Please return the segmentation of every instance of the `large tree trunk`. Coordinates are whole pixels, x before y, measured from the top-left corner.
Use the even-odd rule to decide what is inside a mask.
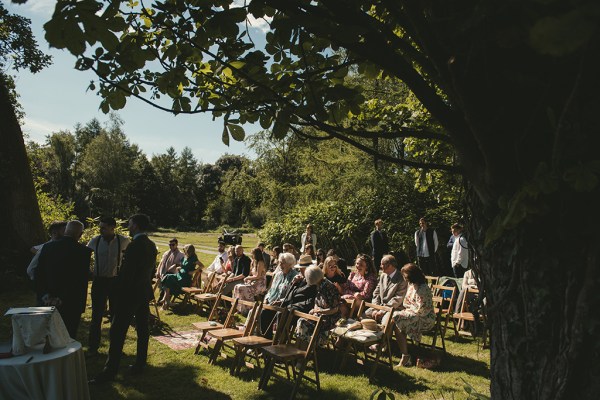
[[[1,229],[3,236],[0,242],[0,285],[6,285],[13,281],[15,272],[23,273],[31,256],[29,250],[31,246],[45,241],[46,237],[39,209],[28,158],[26,152],[22,132],[14,112],[3,76],[0,73],[0,144],[0,178],[3,184],[3,189],[0,193],[0,213]]]

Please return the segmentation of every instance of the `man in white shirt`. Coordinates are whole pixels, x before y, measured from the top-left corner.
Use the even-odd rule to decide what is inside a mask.
[[[468,268],[469,254],[468,244],[466,238],[462,235],[463,227],[458,224],[453,224],[451,228],[454,239],[454,241],[451,253],[451,263],[455,278],[463,278],[464,275]]]
[[[224,266],[228,259],[227,252],[225,249],[225,242],[220,240],[219,239],[217,251],[218,253],[215,257],[213,261],[206,269],[202,271],[204,282],[208,282],[213,274],[219,275],[224,273]]]
[[[92,356],[97,354],[101,335],[101,326],[102,318],[106,309],[107,299],[111,309],[113,305],[112,288],[121,263],[123,254],[130,243],[130,239],[124,236],[115,233],[116,223],[115,219],[110,217],[105,217],[100,220],[100,235],[93,237],[87,245],[94,253],[94,260],[93,277],[91,293],[92,307],[92,315],[89,332],[88,351],[88,355]]]

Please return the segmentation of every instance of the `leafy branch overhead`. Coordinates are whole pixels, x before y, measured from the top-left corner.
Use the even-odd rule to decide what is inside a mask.
[[[336,138],[377,153],[379,149],[370,144],[373,137],[395,141],[410,138],[451,142],[450,137],[426,121],[411,118],[412,112],[395,113],[392,107],[376,121],[365,118],[377,104],[367,102],[362,81],[350,78],[358,75],[373,79],[394,76],[365,58],[364,47],[341,52],[339,38],[354,39],[372,29],[386,28],[388,34],[409,46],[410,41],[394,26],[386,27],[377,20],[377,12],[364,14],[372,27],[360,28],[356,25],[342,26],[333,23],[319,28],[313,22],[307,29],[298,25],[325,12],[321,7],[303,10],[303,17],[287,14],[288,10],[278,10],[270,2],[252,1],[243,5],[237,2],[158,1],[148,7],[143,1],[112,2],[108,5],[91,0],[72,2],[60,0],[53,16],[45,26],[47,39],[54,47],[65,48],[78,57],[76,67],[81,70],[92,69],[98,76],[100,85],[89,85],[102,96],[101,109],[106,112],[124,107],[129,98],[135,97],[165,111],[190,114],[209,112],[215,117],[224,117],[223,142],[245,138],[244,123],[259,123],[264,130],[270,128],[275,138],[281,138],[294,131],[314,126],[318,137],[325,139]],[[396,152],[383,158],[408,165],[457,170],[455,166],[427,162]],[[419,77],[421,84],[429,87],[426,91],[440,107],[448,108],[437,94],[436,84]],[[257,20],[270,24],[270,30],[266,35],[251,27]],[[387,85],[386,91],[404,96],[405,85]],[[313,27],[336,33],[332,38],[323,32],[312,32]],[[417,68],[411,70],[418,77]]]

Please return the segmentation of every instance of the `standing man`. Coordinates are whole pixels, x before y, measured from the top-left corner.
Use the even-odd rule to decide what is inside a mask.
[[[251,261],[249,257],[244,254],[244,249],[241,245],[237,245],[235,248],[236,259],[235,257],[232,267],[232,274],[227,280],[222,292],[225,295],[230,295],[236,285],[244,283],[244,278],[250,275],[250,271]]]
[[[378,284],[373,293],[372,302],[377,305],[382,305],[389,306],[397,310],[403,309],[403,301],[408,287],[406,282],[398,269],[397,260],[391,255],[386,255],[381,259],[380,269],[384,272],[379,275]],[[366,316],[380,322],[385,314],[385,312],[370,308],[365,311]]]
[[[424,217],[419,220],[420,229],[415,232],[415,243],[417,250],[417,254],[419,266],[425,275],[439,276],[439,271],[434,257],[438,247],[438,239],[435,230],[428,228],[428,223]]]
[[[462,233],[463,227],[458,224],[453,224],[451,228],[454,241],[451,253],[451,263],[454,275],[457,278],[463,278],[464,275],[468,268],[469,250],[467,241]]]
[[[106,304],[108,299],[111,313],[114,307],[114,301],[112,293],[112,288],[120,267],[123,253],[127,248],[130,243],[129,238],[121,235],[115,234],[116,222],[114,218],[110,217],[104,217],[99,222],[100,234],[91,239],[87,245],[94,253],[94,264],[91,294],[92,306],[92,314],[89,332],[88,351],[89,356],[97,355],[101,337],[101,328],[102,318],[106,309]]]
[[[375,230],[371,234],[370,240],[371,240],[373,262],[376,267],[380,265],[382,256],[389,253],[389,244],[388,239],[386,233],[382,230],[383,224],[382,218],[375,221]]]
[[[40,293],[39,287],[35,281],[35,271],[38,265],[42,247],[47,243],[53,242],[58,240],[63,237],[67,223],[66,221],[55,221],[50,225],[49,230],[50,239],[49,241],[39,245],[33,246],[30,250],[35,254],[32,259],[28,266],[26,271],[31,280],[34,281],[34,289],[36,293],[36,306],[43,306],[43,302],[41,298],[46,293]]]
[[[67,223],[63,237],[55,241],[46,243],[40,251],[39,262],[35,273],[35,277],[40,293],[43,293],[42,300],[45,305],[56,305],[71,338],[76,339],[77,330],[82,314],[85,310],[87,297],[88,279],[90,266],[91,250],[84,245],[78,242],[83,232],[84,227],[81,222],[75,220]]]
[[[136,214],[129,218],[129,232],[133,239],[126,250],[124,256],[120,271],[114,285],[115,310],[110,330],[110,347],[107,361],[102,372],[89,382],[93,384],[103,383],[114,379],[117,374],[127,331],[134,317],[137,331],[137,346],[136,361],[129,369],[130,374],[138,374],[143,372],[147,359],[149,332],[148,320],[149,316],[149,301],[153,298],[152,283],[152,277],[156,262],[157,249],[154,243],[148,238],[147,233],[150,224],[148,216],[141,214]]]

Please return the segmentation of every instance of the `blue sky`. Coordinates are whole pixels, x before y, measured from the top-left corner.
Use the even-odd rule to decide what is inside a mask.
[[[49,48],[44,38],[43,25],[51,17],[56,0],[29,0],[25,5],[17,5],[4,0],[5,7],[11,12],[30,19],[32,28],[40,49],[53,56],[53,65],[36,74],[21,71],[16,78],[17,91],[20,95],[20,101],[26,114],[23,130],[30,140],[44,143],[46,135],[59,130],[72,130],[76,123],[86,123],[95,117],[103,123],[109,118],[99,110],[100,98],[94,92],[85,92],[89,82],[95,78],[94,73],[87,71],[78,71],[74,69],[75,57],[66,51]],[[213,122],[211,114],[185,115],[174,116],[155,109],[135,99],[130,99],[125,108],[119,111],[119,115],[124,121],[124,131],[132,143],[137,143],[149,158],[152,154],[163,153],[171,145],[179,152],[186,146],[190,147],[198,160],[205,163],[213,163],[223,154],[244,154],[253,158],[253,153],[242,144],[230,139],[230,147],[226,146],[221,142],[222,120],[218,119]],[[254,133],[261,128],[256,125],[245,125],[246,135]],[[256,23],[257,30],[265,26]]]

